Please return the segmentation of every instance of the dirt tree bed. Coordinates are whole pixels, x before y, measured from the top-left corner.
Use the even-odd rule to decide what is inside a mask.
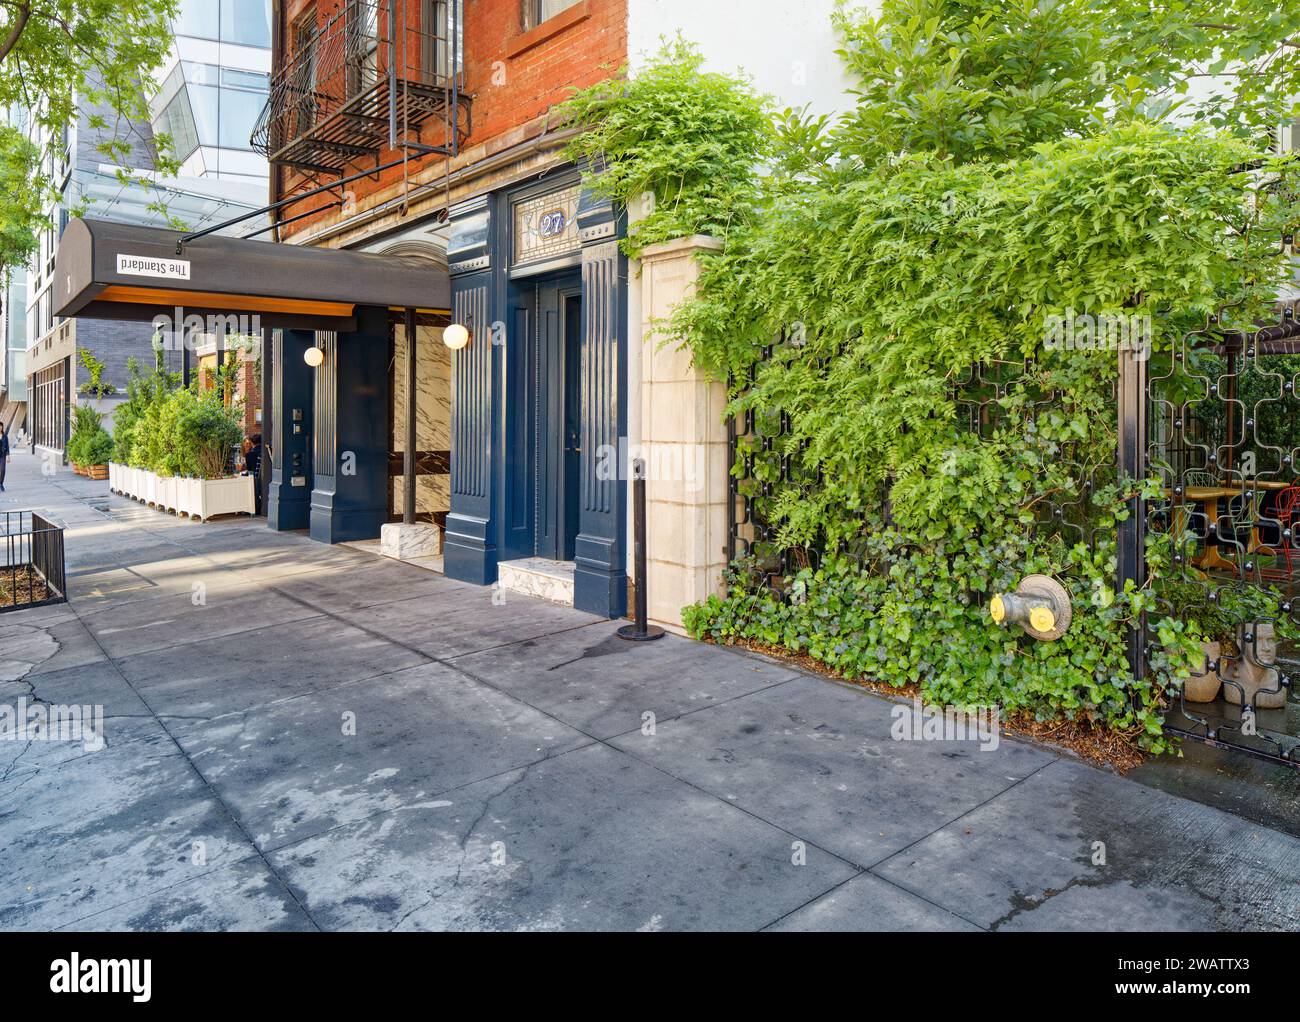
[[[13,607],[40,603],[50,598],[51,594],[42,576],[32,569],[30,565],[24,565],[12,570],[6,569],[0,570],[0,610]]]

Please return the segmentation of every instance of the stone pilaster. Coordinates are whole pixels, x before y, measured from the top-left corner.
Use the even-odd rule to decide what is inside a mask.
[[[648,247],[641,256],[642,320],[640,355],[641,379],[641,456],[648,460],[647,505],[648,611],[651,621],[671,630],[682,632],[681,609],[722,591],[728,532],[727,432],[722,414],[727,402],[725,386],[696,372],[689,352],[665,345],[654,325],[691,294],[700,272],[699,255],[721,250],[720,242],[702,235]]]

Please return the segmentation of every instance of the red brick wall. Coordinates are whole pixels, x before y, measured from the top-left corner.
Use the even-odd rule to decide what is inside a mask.
[[[255,356],[246,351],[228,352],[226,357],[227,366],[232,357],[239,360],[234,380],[235,384],[233,400],[241,404],[243,432],[246,437],[262,431],[255,415],[261,406],[260,384]],[[199,390],[206,391],[216,386],[215,368],[216,362],[214,354],[201,361],[196,368]],[[232,399],[227,396],[226,405],[232,404]]]
[[[581,88],[614,75],[627,58],[627,0],[586,0],[526,34],[520,26],[520,4],[515,0],[468,0],[466,26],[466,83],[474,98],[474,135],[469,144],[484,141],[545,112],[552,105],[568,98],[573,87]]]
[[[627,0],[585,0],[532,30],[524,32],[521,0],[465,0],[464,55],[464,90],[472,97],[473,135],[462,145],[462,151],[493,139],[540,116],[573,91],[617,74],[627,58]],[[366,197],[390,189],[403,178],[401,167],[383,173],[378,181],[366,177],[348,186],[363,209]],[[292,40],[294,22],[311,6],[310,0],[286,0],[285,40]],[[334,211],[285,227],[286,237],[339,215]],[[286,195],[313,182],[287,169],[282,172]],[[341,5],[341,0],[316,0],[317,20],[323,24]],[[409,171],[421,171],[443,164],[436,156],[411,161]],[[307,210],[318,198],[286,210],[287,217]],[[420,0],[405,0],[414,19]],[[399,154],[384,152],[380,163],[395,158]]]
[[[256,413],[261,407],[260,381],[257,377],[257,363],[249,353],[241,353],[241,360],[236,379],[236,397],[242,404],[244,433],[246,437],[262,431],[262,426],[256,422]]]

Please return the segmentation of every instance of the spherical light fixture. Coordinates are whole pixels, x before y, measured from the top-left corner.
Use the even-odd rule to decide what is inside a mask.
[[[307,365],[313,368],[319,367],[324,362],[324,354],[323,350],[314,346],[306,349],[303,355],[304,360]]]
[[[470,339],[470,334],[467,328],[460,324],[452,324],[445,328],[443,334],[443,342],[450,350],[460,350],[466,347]]]

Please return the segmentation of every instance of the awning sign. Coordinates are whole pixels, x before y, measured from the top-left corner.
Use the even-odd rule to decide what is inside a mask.
[[[117,274],[190,281],[190,261],[184,260],[142,256],[118,253],[117,258]]]

